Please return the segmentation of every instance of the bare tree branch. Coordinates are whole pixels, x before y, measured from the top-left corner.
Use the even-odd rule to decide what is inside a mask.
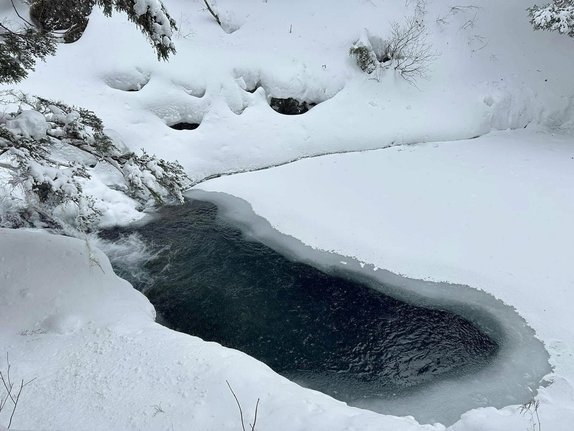
[[[238,407],[240,414],[240,418],[241,422],[242,430],[245,431],[244,418],[242,408],[240,403],[238,399],[229,382],[229,381],[226,380],[227,385],[233,396]]]
[[[22,379],[17,387],[17,391],[14,391],[15,388],[10,375],[11,365],[9,359],[9,355],[10,354],[6,353],[6,357],[7,369],[5,374],[0,371],[0,380],[5,388],[6,394],[2,400],[0,400],[0,413],[6,405],[9,400],[12,402],[12,409],[10,415],[8,424],[7,429],[10,429],[21,396],[24,388],[35,380],[35,378],[30,380],[26,382]]]
[[[251,426],[251,431],[255,431],[256,423],[257,422],[258,408],[260,401],[260,400],[258,397],[256,404],[255,410],[253,423]]]
[[[207,0],[204,0],[204,2],[207,8],[210,13],[214,18],[220,27],[222,27],[222,23],[219,17],[214,11],[210,5]]]
[[[239,410],[242,429],[244,431],[246,431],[244,417],[242,408],[238,398],[232,388],[229,382],[229,381],[226,380],[227,385],[233,396],[237,405]],[[250,430],[251,431],[256,431],[256,426],[258,414],[258,409],[260,401],[258,397],[256,404],[254,413],[253,424],[249,424]]]
[[[14,0],[11,0],[11,4],[17,16],[28,25],[31,26],[33,26],[34,25],[27,20],[21,16],[15,5]]]

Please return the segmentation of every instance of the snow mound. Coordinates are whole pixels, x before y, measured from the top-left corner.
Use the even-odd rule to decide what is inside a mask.
[[[26,110],[17,115],[14,119],[8,120],[6,122],[6,128],[16,135],[22,136],[26,138],[41,139],[46,137],[46,132],[50,127],[44,116],[41,113],[34,110]]]
[[[124,91],[139,91],[150,81],[150,75],[140,70],[117,71],[113,73],[109,73],[104,78],[105,83],[112,88]]]

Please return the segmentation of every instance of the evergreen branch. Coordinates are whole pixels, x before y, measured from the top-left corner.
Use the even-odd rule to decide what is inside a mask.
[[[32,214],[36,214],[53,226],[63,227],[63,221],[55,215],[58,209],[74,203],[78,211],[75,224],[85,230],[95,226],[101,214],[95,206],[95,199],[82,191],[82,183],[91,177],[86,160],[82,163],[67,161],[58,156],[57,148],[67,146],[96,159],[97,163],[104,163],[118,172],[122,176],[121,191],[138,202],[141,209],[164,204],[168,200],[183,201],[183,192],[191,186],[191,181],[177,162],[169,162],[143,152],[139,155],[119,150],[105,133],[103,123],[93,112],[37,97],[32,97],[16,92],[5,92],[13,104],[20,103],[16,112],[8,112],[0,126],[0,155],[8,158],[6,163],[0,163],[0,168],[10,173],[9,183],[17,187],[25,198],[27,215],[23,221],[30,220],[30,226],[34,226]],[[48,128],[43,136],[30,137],[25,130],[20,129],[19,117],[35,111],[38,115],[31,116]]]

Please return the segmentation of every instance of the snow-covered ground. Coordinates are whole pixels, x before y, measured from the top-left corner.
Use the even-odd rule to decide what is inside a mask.
[[[525,9],[532,4],[525,0],[426,1],[424,20],[435,58],[427,75],[413,86],[388,70],[376,79],[361,72],[348,54],[350,46],[367,30],[372,36],[388,37],[393,21],[402,22],[415,13],[417,1],[373,0],[328,1],[224,0],[214,2],[229,33],[218,27],[199,0],[165,0],[165,4],[180,26],[175,40],[178,53],[169,63],[159,62],[141,34],[120,14],[108,19],[95,10],[84,36],[41,64],[17,89],[92,109],[102,117],[110,133],[135,150],[141,148],[165,158],[179,160],[194,180],[275,165],[320,154],[394,147],[383,150],[317,158],[270,170],[222,178],[199,185],[201,189],[227,192],[246,200],[277,229],[314,247],[331,250],[410,277],[464,284],[490,293],[517,309],[544,343],[554,369],[549,386],[538,393],[543,430],[567,431],[574,421],[574,325],[569,311],[572,301],[573,188],[574,38],[531,30]],[[441,425],[421,427],[410,419],[399,419],[349,407],[315,392],[299,388],[247,356],[164,328],[153,322],[153,309],[144,297],[113,275],[105,257],[84,242],[35,232],[14,232],[0,230],[0,347],[9,352],[14,378],[37,379],[26,388],[13,424],[16,428],[94,430],[239,429],[238,412],[224,380],[229,380],[250,417],[257,397],[261,397],[258,430],[394,430],[445,429]],[[449,429],[460,431],[529,429],[531,417],[511,407],[472,410]],[[106,223],[125,223],[139,217],[134,202],[106,186],[110,178],[98,175],[85,187],[103,201]],[[303,116],[283,116],[269,108],[268,97],[295,97],[319,104]],[[181,121],[202,123],[195,131],[177,131],[167,126]],[[471,139],[498,129],[514,129]],[[8,423],[5,411],[0,424]]]
[[[164,3],[180,25],[175,40],[178,53],[168,62],[159,62],[144,38],[121,14],[106,19],[98,9],[92,15],[87,31],[78,43],[62,46],[55,57],[37,65],[36,72],[17,87],[25,91],[93,109],[133,149],[143,148],[165,158],[179,160],[194,179],[285,162],[307,155],[384,147],[394,144],[461,139],[483,134],[495,128],[521,128],[533,121],[561,127],[571,120],[574,84],[568,71],[574,69],[574,40],[557,34],[533,31],[528,21],[526,0],[488,0],[455,2],[427,1],[425,16],[427,40],[436,58],[429,63],[428,77],[411,85],[390,70],[376,78],[360,71],[348,51],[364,32],[383,38],[389,37],[393,22],[401,23],[415,14],[416,0],[353,0],[334,4],[326,0],[285,2],[253,0],[215,2],[223,20],[240,28],[231,34],[224,32],[207,12],[202,1],[169,0]],[[271,110],[266,97],[293,97],[320,103],[303,116],[284,116]],[[194,131],[175,131],[166,126],[181,121],[201,123]]]

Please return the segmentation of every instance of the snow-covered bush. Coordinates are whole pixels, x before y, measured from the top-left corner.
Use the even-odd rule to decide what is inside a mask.
[[[103,131],[103,123],[93,112],[38,97],[32,97],[19,93],[0,93],[0,97],[7,105],[7,110],[0,120],[0,189],[11,191],[1,204],[0,225],[13,227],[26,226],[46,227],[60,229],[71,226],[76,229],[89,230],[96,226],[101,214],[96,205],[96,198],[83,192],[83,184],[91,177],[90,171],[97,166],[104,165],[117,172],[121,182],[113,186],[139,202],[141,209],[162,204],[168,200],[183,201],[183,192],[192,184],[178,162],[169,162],[144,153],[140,155],[120,149]]]
[[[538,6],[536,5],[528,9],[530,20],[536,30],[544,30],[557,31],[561,33],[566,34],[571,37],[574,37],[574,0],[555,0],[554,2],[543,6]]]
[[[382,72],[388,69],[393,69],[406,80],[413,83],[418,79],[426,75],[430,63],[435,56],[427,42],[425,27],[421,19],[412,16],[402,23],[394,22],[391,26],[391,35],[386,39],[371,35],[366,30],[350,49],[350,54],[354,57],[360,69],[369,74],[377,71]]]

